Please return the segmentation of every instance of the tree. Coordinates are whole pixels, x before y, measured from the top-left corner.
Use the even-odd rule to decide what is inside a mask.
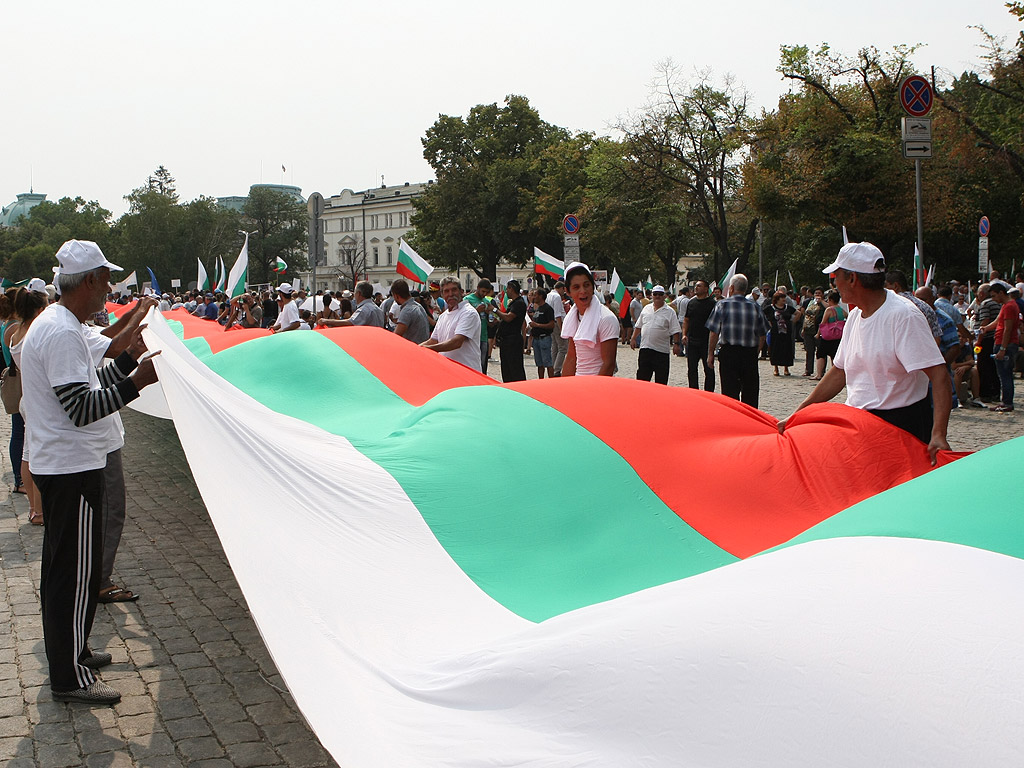
[[[178,203],[177,195],[173,188],[173,180],[162,166],[157,171],[163,171],[161,183],[154,183],[151,176],[143,185],[132,190],[125,198],[130,208],[114,225],[116,260],[129,274],[133,270],[139,273],[140,286],[147,276],[147,267],[153,270],[159,281],[168,281],[173,278],[183,279],[185,275],[195,271],[194,259],[191,270],[186,271],[187,264],[185,211]]]
[[[304,203],[290,195],[268,187],[256,185],[252,187],[247,201],[244,206],[242,224],[246,231],[252,232],[249,242],[249,283],[272,282],[273,274],[271,270],[278,258],[283,259],[291,269],[301,271],[309,267],[306,253],[308,214]]]
[[[715,248],[714,269],[731,262],[733,249],[730,239],[730,212],[736,208],[736,194],[739,187],[739,153],[745,143],[747,124],[747,93],[726,76],[721,87],[713,86],[710,71],[699,72],[692,85],[670,61],[661,66],[659,81],[645,110],[619,126],[626,136],[632,162],[663,178],[678,189],[681,200],[707,232]]]
[[[441,115],[423,137],[424,156],[435,172],[436,180],[416,201],[412,222],[415,232],[411,239],[418,251],[431,262],[449,269],[470,268],[479,276],[495,279],[497,265],[503,258],[522,265],[532,258],[532,248],[541,235],[521,213],[527,202],[524,190],[536,190],[541,180],[540,165],[534,161],[545,149],[568,136],[567,132],[543,121],[524,96],[507,96],[503,107],[496,104],[474,106],[466,118]]]
[[[44,201],[35,206],[20,221],[17,227],[0,229],[4,233],[0,240],[0,271],[7,277],[17,280],[40,275],[49,282],[52,266],[56,265],[54,256],[62,244],[70,239],[93,240],[108,254],[111,248],[110,213],[94,201],[87,202],[80,197],[71,198],[65,197],[56,202]]]

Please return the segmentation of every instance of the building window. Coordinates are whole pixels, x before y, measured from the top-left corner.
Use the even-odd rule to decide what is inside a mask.
[[[387,265],[392,265],[393,251],[393,247],[390,245],[386,246],[387,260]]]
[[[374,266],[379,265],[379,248],[375,245],[372,250],[373,254],[373,262]]]

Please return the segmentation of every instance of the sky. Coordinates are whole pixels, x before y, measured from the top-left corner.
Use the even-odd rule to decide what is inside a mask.
[[[862,0],[857,3],[733,0],[697,3],[636,0],[628,3],[520,0],[515,3],[392,0],[380,3],[183,0],[175,3],[8,0],[0,23],[0,206],[31,186],[52,200],[69,195],[97,201],[118,216],[127,208],[123,198],[162,164],[173,173],[180,197],[245,195],[252,183],[286,183],[329,196],[343,190],[429,180],[433,174],[422,156],[421,137],[440,114],[464,115],[476,104],[500,102],[509,94],[523,94],[547,121],[569,129],[611,135],[617,121],[644,106],[660,63],[670,59],[688,75],[708,68],[718,80],[728,74],[748,90],[757,109],[772,108],[789,86],[777,73],[780,44],[829,45],[848,55],[869,44],[885,51],[897,44],[924,43],[913,59],[923,72],[932,66],[951,74],[982,67],[979,25],[1012,43],[1020,29],[1001,1],[932,0],[920,3]]]

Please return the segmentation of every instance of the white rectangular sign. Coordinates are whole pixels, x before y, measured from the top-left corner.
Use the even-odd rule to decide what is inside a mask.
[[[979,237],[979,250],[978,269],[979,273],[987,273],[989,270],[989,237]]]
[[[901,124],[902,140],[906,142],[930,142],[932,138],[931,127],[931,118],[902,117]]]
[[[932,145],[930,141],[903,141],[903,156],[910,159],[927,159],[932,157]]]

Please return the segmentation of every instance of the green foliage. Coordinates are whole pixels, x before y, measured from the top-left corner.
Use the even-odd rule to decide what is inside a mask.
[[[712,270],[731,263],[733,247],[730,227],[734,212],[743,208],[737,199],[740,183],[739,163],[740,153],[746,142],[748,118],[746,92],[726,77],[719,87],[714,84],[708,71],[701,72],[692,83],[669,61],[662,65],[658,85],[653,92],[651,102],[643,112],[620,126],[626,136],[630,162],[647,173],[662,177],[674,192],[679,202],[706,233],[713,248]]]
[[[532,259],[532,247],[552,234],[540,231],[528,211],[532,203],[528,191],[539,189],[546,163],[542,156],[551,146],[568,138],[568,132],[544,122],[525,97],[507,96],[503,106],[492,104],[474,106],[465,118],[441,115],[423,137],[424,157],[436,173],[436,180],[416,202],[412,222],[416,230],[413,240],[418,251],[431,263],[449,269],[470,268],[480,276],[495,278],[497,264],[502,258],[521,265]]]
[[[152,269],[163,288],[169,287],[172,279],[179,279],[184,289],[196,280],[198,259],[202,260],[209,274],[214,275],[216,258],[224,258],[229,267],[239,248],[240,216],[235,210],[220,207],[213,198],[201,197],[184,204],[179,203],[174,180],[166,168],[160,166],[146,182],[126,195],[130,210],[120,218],[113,227],[113,252],[107,255],[125,269],[125,275],[136,270],[140,283],[148,280],[147,267]]]
[[[56,265],[54,254],[64,242],[70,239],[94,240],[106,251],[110,246],[111,240],[109,220],[110,213],[94,202],[86,202],[81,197],[69,198],[65,197],[56,202],[44,201],[35,206],[13,228],[0,228],[0,273],[15,281],[39,275],[49,283],[52,278],[51,268]]]
[[[251,233],[249,243],[249,283],[273,282],[275,276],[271,269],[279,256],[289,265],[289,270],[306,270],[308,265],[307,251],[308,213],[305,205],[294,197],[268,187],[253,186],[243,210],[242,226]]]

